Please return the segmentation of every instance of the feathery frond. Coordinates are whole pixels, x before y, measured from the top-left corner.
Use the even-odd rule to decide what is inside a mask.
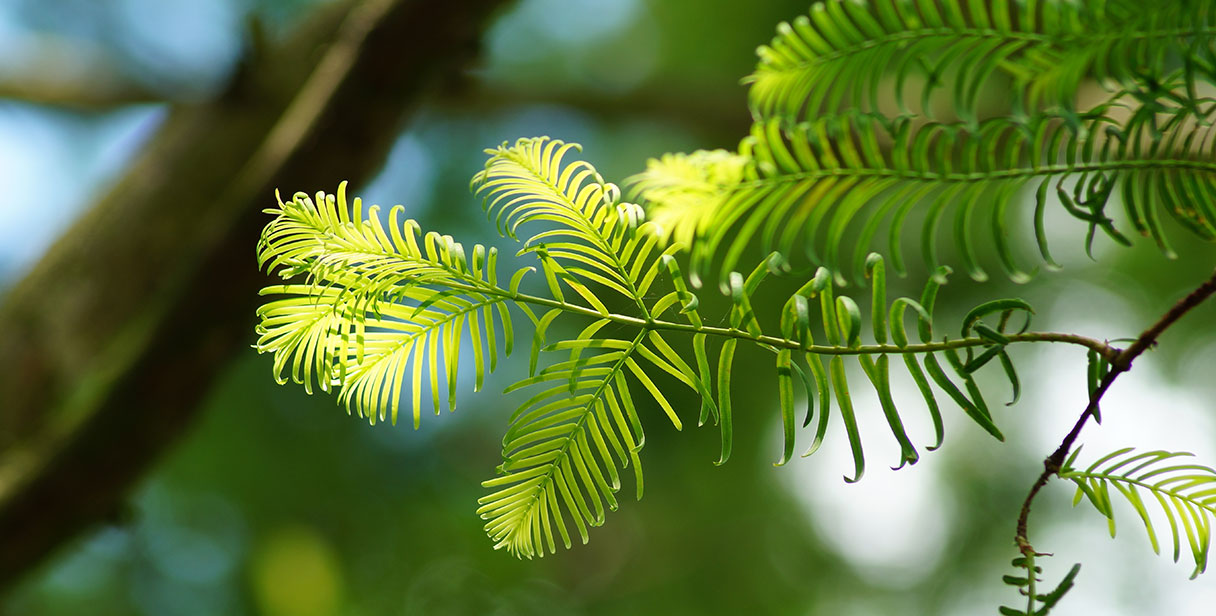
[[[388,418],[395,423],[408,376],[413,396],[412,409],[415,427],[420,423],[422,380],[427,375],[435,411],[440,411],[440,373],[447,382],[447,407],[454,408],[461,344],[469,339],[475,364],[474,389],[480,389],[486,372],[497,367],[497,333],[501,328],[507,353],[513,344],[510,317],[503,302],[511,295],[495,285],[497,252],[476,244],[470,261],[459,242],[433,232],[423,235],[414,220],[399,221],[403,207],[390,210],[388,229],[381,222],[375,205],[364,215],[360,198],[348,205],[343,182],[336,196],[319,193],[315,201],[303,193],[267,212],[277,216],[264,230],[258,251],[259,264],[287,279],[306,274],[306,283],[269,286],[261,294],[281,296],[259,307],[258,352],[273,352],[276,378],[284,383],[287,364],[292,365],[291,378],[311,392],[314,382],[324,391],[337,388],[341,404],[372,422]]]
[[[1187,81],[1215,81],[1216,6],[1207,1],[1153,3],[1152,9],[1121,0],[1115,1],[965,2],[961,0],[826,0],[813,3],[809,14],[778,26],[776,38],[756,51],[761,59],[755,72],[743,81],[751,84],[750,99],[756,117],[798,122],[850,110],[910,116],[909,99],[919,98],[919,114],[931,115],[930,96],[948,88],[953,116],[974,124],[978,97],[996,87],[1013,94],[1014,114],[1051,106],[1072,109],[1080,83],[1087,78],[1124,84],[1160,81],[1176,66],[1183,65]]]
[[[606,287],[633,301],[640,314],[624,320],[639,329],[632,341],[595,336],[611,319],[599,318],[576,338],[551,344],[543,350],[568,352],[570,357],[507,389],[549,384],[516,411],[504,442],[503,475],[484,484],[501,489],[481,499],[479,513],[488,520],[486,530],[498,544],[518,556],[529,557],[557,549],[553,526],[567,548],[571,540],[563,517],[569,514],[585,543],[588,527],[602,524],[605,510],[618,507],[614,494],[620,486],[618,467],[633,464],[640,498],[643,486],[637,452],[645,442],[631,389],[640,386],[662,409],[678,430],[683,425],[672,406],[650,376],[654,367],[701,391],[701,376],[684,363],[660,333],[648,327],[650,318],[677,303],[695,313],[695,297],[677,290],[648,305],[647,294],[661,272],[679,273],[670,259],[678,244],[658,252],[657,227],[644,221],[640,207],[620,201],[620,192],[584,161],[563,162],[565,155],[580,146],[541,137],[490,150],[486,169],[472,179],[476,191],[486,195],[486,213],[496,219],[501,233],[513,238],[526,223],[540,223],[541,230],[527,239],[521,253],[535,253],[540,259],[554,297],[562,299],[561,284],[574,290],[605,318],[610,313],[592,287]]]
[[[710,218],[704,214],[718,209],[734,187],[742,180],[748,158],[723,150],[699,150],[689,154],[666,154],[658,159],[649,159],[647,169],[629,179],[631,197],[644,194],[649,206],[646,212],[648,219],[657,225],[656,233],[665,241],[673,240],[687,246],[691,246],[695,237],[706,233]]]
[[[902,242],[907,221],[920,218],[920,249],[929,268],[939,267],[938,238],[943,219],[952,218],[952,237],[970,276],[980,281],[988,277],[980,262],[976,238],[987,236],[1006,275],[1021,282],[1030,276],[1017,262],[1009,242],[1009,213],[1024,191],[1034,193],[1033,227],[1045,264],[1054,267],[1042,221],[1050,200],[1090,225],[1085,247],[1090,248],[1098,230],[1120,243],[1128,243],[1106,207],[1118,193],[1128,221],[1139,234],[1152,237],[1166,255],[1173,255],[1159,213],[1163,209],[1183,227],[1205,239],[1216,239],[1216,167],[1210,117],[1216,105],[1209,103],[1202,109],[1136,107],[1130,120],[1114,121],[1115,104],[1076,120],[1038,115],[1029,123],[993,118],[972,131],[959,124],[926,124],[862,115],[828,117],[784,131],[777,121],[757,123],[739,150],[749,161],[743,178],[727,196],[720,195],[694,206],[682,203],[678,207],[695,219],[687,225],[702,230],[692,253],[694,272],[704,272],[711,260],[721,259],[720,279],[725,279],[753,241],[788,258],[799,252],[835,271],[860,273],[866,255],[886,222],[887,253],[899,274],[904,272]],[[637,179],[644,200],[660,211],[677,199],[679,176],[669,176],[662,192],[652,193],[645,188],[661,184],[654,176],[672,163],[653,167]],[[846,244],[854,246],[850,266],[841,253]],[[695,178],[688,195],[699,192]]]
[[[482,484],[497,491],[480,499],[478,513],[487,520],[486,529],[498,548],[507,548],[514,556],[530,557],[556,551],[557,535],[568,549],[572,545],[564,517],[570,516],[584,544],[588,539],[588,527],[603,524],[606,509],[617,510],[615,494],[621,485],[618,469],[633,464],[637,498],[643,494],[642,466],[637,454],[644,444],[644,433],[633,396],[638,386],[662,407],[677,430],[683,427],[678,415],[639,362],[666,363],[647,347],[645,331],[630,340],[593,337],[607,321],[602,319],[583,331],[578,338],[550,345],[552,351],[572,350],[571,359],[554,364],[537,375],[513,385],[507,392],[533,385],[545,387],[516,410],[503,440],[504,460],[498,471],[504,474]]]
[[[616,185],[606,182],[589,162],[577,161],[563,165],[563,159],[568,152],[582,149],[578,144],[540,137],[519,140],[510,148],[505,143],[498,148],[485,150],[490,157],[484,170],[474,177],[471,184],[479,194],[485,192],[485,211],[495,220],[500,233],[515,239],[520,226],[529,223],[548,223],[549,228],[533,235],[525,242],[521,254],[534,251],[544,261],[565,263],[559,267],[562,281],[595,305],[582,283],[595,282],[639,303],[647,290],[639,285],[659,270],[649,261],[657,236],[642,230],[644,213],[636,204],[622,202]]]
[[[1085,498],[1108,520],[1111,537],[1115,536],[1116,528],[1110,488],[1114,488],[1135,510],[1144,526],[1154,552],[1161,553],[1158,536],[1142,494],[1147,493],[1153,497],[1168,521],[1173,543],[1173,557],[1176,563],[1181,553],[1181,536],[1185,536],[1195,563],[1192,579],[1205,571],[1212,539],[1212,524],[1216,517],[1216,470],[1199,464],[1178,463],[1177,459],[1193,456],[1186,452],[1173,453],[1159,450],[1137,453],[1130,447],[1115,451],[1102,457],[1083,470],[1073,467],[1081,448],[1072,454],[1059,473],[1059,477],[1073,482],[1077,487],[1073,505]]]

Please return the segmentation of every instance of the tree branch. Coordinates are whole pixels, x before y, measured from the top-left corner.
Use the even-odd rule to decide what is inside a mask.
[[[34,104],[82,110],[106,110],[131,105],[165,102],[164,96],[135,84],[121,82],[115,79],[53,79],[23,75],[0,76],[0,99],[10,100]]]
[[[1027,537],[1028,519],[1033,501],[1043,486],[1058,473],[1089,418],[1098,412],[1101,399],[1119,375],[1131,369],[1133,361],[1144,352],[1155,345],[1161,334],[1186,314],[1216,293],[1216,271],[1212,276],[1176,304],[1155,323],[1136,338],[1131,345],[1117,353],[1111,361],[1111,367],[1092,394],[1086,407],[1071,430],[1052,454],[1043,461],[1044,470],[1034,483],[1021,508],[1016,527],[1015,541],[1020,551],[1028,557],[1036,554]]]
[[[16,36],[11,42],[25,60],[0,70],[0,98],[34,104],[93,111],[110,109],[126,105],[165,102],[165,95],[150,89],[119,70],[119,60],[102,45],[67,36],[43,33]]]
[[[124,178],[65,234],[0,304],[0,573],[0,587],[9,584],[58,545],[118,510],[127,490],[188,425],[215,377],[232,357],[250,344],[258,288],[265,283],[251,255],[264,219],[261,210],[276,189],[334,185],[341,178],[363,181],[375,172],[396,137],[403,116],[438,77],[449,73],[473,53],[482,24],[501,0],[435,3],[427,0],[369,0],[330,7],[289,42],[245,62],[222,98],[202,105],[176,108]]]

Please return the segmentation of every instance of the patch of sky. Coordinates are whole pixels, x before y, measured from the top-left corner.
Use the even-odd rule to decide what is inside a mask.
[[[910,401],[901,407],[903,420],[922,457],[917,464],[894,472],[889,465],[900,457],[898,449],[867,380],[859,368],[849,370],[849,380],[853,385],[853,398],[866,455],[867,469],[862,481],[848,485],[842,478],[842,471],[852,474],[851,452],[836,407],[822,449],[808,459],[794,459],[782,475],[787,487],[803,507],[818,536],[871,584],[900,590],[923,583],[943,556],[943,549],[949,544],[956,505],[944,479],[945,458],[924,448],[931,441],[932,429],[926,413],[921,410],[920,394],[898,367],[892,371],[893,394],[897,401]],[[780,445],[775,442],[772,450],[778,452]]]
[[[638,0],[526,0],[492,27],[486,36],[488,52],[487,72],[492,81],[503,81],[509,84],[566,82],[608,94],[629,91],[651,74],[658,62],[660,36],[643,3]]]
[[[0,104],[0,185],[5,187],[4,197],[0,201],[0,289],[27,270],[80,213],[82,209],[125,165],[147,139],[164,116],[163,107],[143,106],[104,114],[84,116],[74,113],[16,104]]]
[[[170,90],[173,98],[180,98],[208,94],[223,82],[236,62],[242,50],[242,11],[234,0],[215,0],[207,2],[188,0],[117,0],[118,15],[129,34],[119,41],[127,60],[139,69],[131,75],[151,87]]]

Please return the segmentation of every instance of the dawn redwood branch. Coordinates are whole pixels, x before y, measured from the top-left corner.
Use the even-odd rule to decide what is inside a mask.
[[[1058,473],[1089,418],[1098,412],[1101,399],[1119,375],[1131,369],[1133,361],[1144,352],[1155,345],[1160,335],[1182,317],[1216,293],[1216,270],[1211,277],[1178,302],[1155,323],[1138,336],[1130,346],[1118,352],[1110,362],[1111,367],[1092,394],[1086,407],[1071,430],[1052,454],[1043,461],[1044,469],[1033,485],[1023,504],[1018,518],[1015,537],[1019,549],[1025,556],[1033,556],[1035,552],[1027,537],[1028,518],[1033,501],[1041,489],[1053,475]]]

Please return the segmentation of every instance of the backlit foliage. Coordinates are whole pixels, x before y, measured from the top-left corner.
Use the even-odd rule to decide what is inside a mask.
[[[1023,342],[1060,342],[1086,348],[1092,396],[1120,349],[1082,336],[1030,330],[1031,307],[1017,298],[983,302],[950,329],[935,320],[935,300],[952,269],[938,251],[945,244],[972,279],[983,281],[991,258],[1008,278],[1025,283],[1038,268],[1017,263],[1012,225],[1027,225],[1046,268],[1055,269],[1043,221],[1055,207],[1086,223],[1084,246],[1145,235],[1171,256],[1169,236],[1181,232],[1216,239],[1216,165],[1213,154],[1216,2],[1097,0],[825,0],[778,30],[747,82],[755,123],[736,149],[664,155],[628,181],[627,195],[577,156],[579,146],[541,136],[487,150],[487,166],[471,180],[488,218],[534,265],[499,273],[497,250],[421,229],[398,205],[386,217],[339,192],[280,201],[258,247],[259,264],[286,281],[263,290],[257,349],[272,354],[277,378],[336,393],[340,405],[370,421],[395,420],[404,404],[418,427],[424,409],[454,408],[461,367],[471,367],[474,391],[520,341],[528,348],[528,376],[506,389],[522,400],[508,420],[500,465],[477,509],[495,546],[530,559],[583,540],[618,506],[623,475],[631,475],[640,499],[646,423],[665,420],[679,430],[694,417],[671,392],[677,386],[700,399],[696,424],[716,424],[721,436],[720,465],[732,455],[734,360],[743,349],[757,348],[770,358],[784,440],[776,465],[791,460],[800,431],[810,438],[804,457],[819,449],[833,414],[840,418],[855,466],[847,481],[861,480],[867,460],[851,392],[871,387],[901,455],[892,465],[901,468],[944,444],[943,407],[954,407],[997,440],[1004,438],[974,372],[989,365],[1005,375],[1017,398],[1021,385],[1008,348]],[[1210,544],[1216,474],[1207,467],[1171,463],[1178,454],[1122,450],[1101,457],[1084,471],[1073,467],[1077,452],[1058,473],[1114,525],[1111,486],[1138,512],[1155,551],[1160,543],[1146,501],[1161,505],[1177,559],[1183,536],[1201,573]],[[1037,591],[1037,553],[1025,552],[1005,581],[1021,590],[1026,608],[1001,607],[1005,614],[1046,614],[1075,582],[1077,566],[1050,592]],[[886,264],[905,276],[905,241],[912,235],[931,274],[918,298],[887,299]],[[914,443],[903,427],[908,413],[927,412],[934,428],[933,443]],[[729,298],[727,313],[703,316],[699,293],[704,280]],[[919,401],[897,400],[891,388],[892,363],[900,364],[920,393]],[[776,301],[757,291],[771,277],[783,278],[798,290]],[[852,383],[845,365],[857,361],[866,383]],[[863,286],[862,307],[837,286]]]

